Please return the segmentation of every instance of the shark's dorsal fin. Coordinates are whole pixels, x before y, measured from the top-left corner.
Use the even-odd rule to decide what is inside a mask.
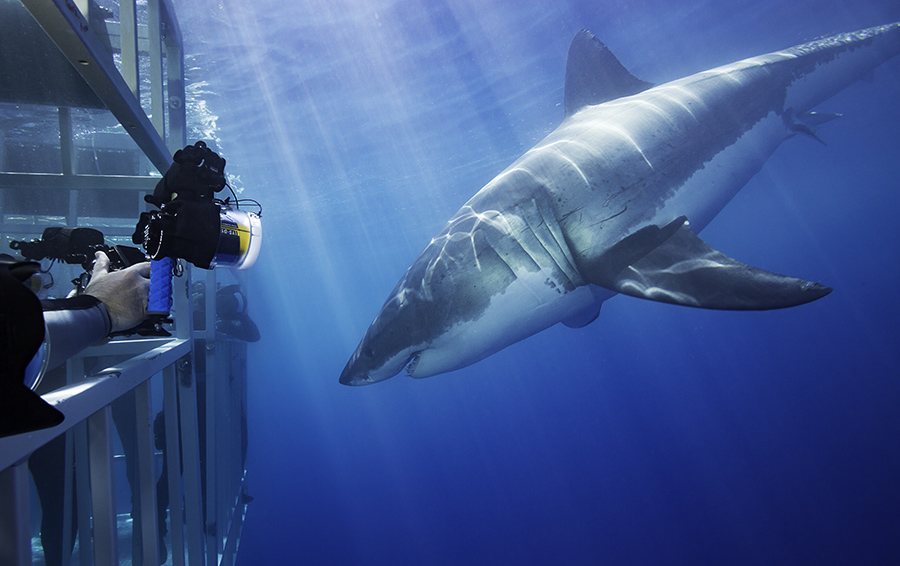
[[[573,114],[586,106],[600,104],[614,99],[639,93],[654,86],[635,77],[622,65],[611,51],[589,31],[582,29],[576,34],[571,43],[567,57],[564,95],[565,111],[567,117]]]
[[[732,259],[706,244],[691,230],[688,222],[682,217],[662,228],[654,226],[647,227],[624,239],[606,253],[591,261],[584,262],[580,268],[586,281],[624,294],[656,301],[701,308],[731,310],[765,310],[789,307],[807,303],[827,295],[832,289],[823,285],[758,269]],[[625,261],[628,265],[619,270]]]

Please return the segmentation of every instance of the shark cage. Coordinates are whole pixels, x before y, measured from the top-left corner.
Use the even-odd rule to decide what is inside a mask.
[[[12,384],[28,388],[61,414],[60,424],[17,431],[8,411],[0,444],[0,564],[133,564],[214,565],[235,563],[247,507],[246,481],[246,341],[254,341],[222,330],[223,303],[238,303],[246,290],[247,279],[238,272],[194,269],[185,262],[173,280],[171,331],[116,336],[80,352],[36,382]],[[0,231],[3,253],[48,241],[48,234],[99,233],[104,251],[128,242],[149,195],[172,163],[172,154],[187,143],[182,36],[170,0],[0,0]],[[68,256],[50,250],[41,262],[32,288],[41,298],[66,297],[84,269]]]

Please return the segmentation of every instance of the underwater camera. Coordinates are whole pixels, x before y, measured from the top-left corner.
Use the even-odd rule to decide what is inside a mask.
[[[73,228],[65,227],[46,227],[39,239],[28,241],[11,241],[9,245],[11,249],[17,250],[26,260],[37,261],[48,259],[55,261],[61,261],[68,264],[80,264],[86,272],[72,281],[79,293],[87,286],[92,271],[94,258],[97,251],[105,252],[109,259],[109,271],[115,271],[146,260],[144,253],[137,248],[120,245],[106,246],[103,233],[94,228],[82,227]],[[36,293],[39,289],[33,289]]]
[[[261,244],[261,207],[258,202],[248,199],[218,200],[213,196],[228,186],[224,175],[225,159],[214,152],[201,140],[174,153],[172,165],[157,185],[153,195],[145,196],[145,201],[158,207],[155,211],[142,213],[132,238],[133,243],[143,245],[151,259],[150,301],[148,306],[151,322],[159,334],[169,334],[160,328],[161,322],[168,322],[168,314],[171,308],[171,282],[176,260],[183,259],[200,268],[229,267],[237,269],[248,269],[256,262]],[[258,207],[257,213],[240,210],[241,205],[248,202]]]
[[[19,251],[24,258],[31,260],[49,259],[62,261],[72,264],[90,264],[96,251],[108,251],[109,247],[105,245],[103,234],[98,230],[91,228],[48,227],[44,229],[40,239],[28,241],[10,241],[10,248]]]
[[[247,269],[254,264],[259,254],[261,239],[260,213],[246,212],[238,208],[243,201],[214,199],[213,195],[227,186],[224,175],[225,160],[208,148],[204,142],[199,141],[175,153],[173,164],[158,184],[153,195],[145,197],[145,201],[160,208],[155,211],[142,213],[132,238],[134,244],[142,244],[153,261],[165,258],[183,259],[202,269],[210,269],[217,266]]]
[[[141,230],[140,240],[151,259],[156,260],[168,257],[184,259],[199,268],[229,267],[242,270],[251,267],[258,257],[261,238],[261,223],[258,215],[224,205],[183,201],[173,201],[158,211],[147,213],[146,221]]]

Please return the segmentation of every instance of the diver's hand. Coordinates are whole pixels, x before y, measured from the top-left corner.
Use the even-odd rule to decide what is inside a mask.
[[[109,272],[109,258],[104,252],[97,252],[90,282],[83,292],[98,299],[105,305],[110,316],[113,332],[131,328],[142,322],[147,316],[147,310],[149,287],[150,262],[142,262],[117,271]]]

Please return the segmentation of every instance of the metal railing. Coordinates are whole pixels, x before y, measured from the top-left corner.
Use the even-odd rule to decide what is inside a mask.
[[[73,560],[68,550],[75,546],[78,564],[119,564],[125,555],[132,564],[159,565],[164,550],[170,564],[234,564],[245,514],[246,344],[216,334],[216,272],[192,271],[188,264],[182,277],[174,279],[174,336],[167,338],[115,339],[85,351],[66,362],[66,385],[42,396],[66,416],[60,426],[0,439],[0,565],[31,565],[33,541],[31,514],[35,508],[27,460],[36,451],[63,435],[63,500],[40,503],[61,506],[63,565]],[[171,154],[186,144],[184,69],[181,33],[169,0],[147,0],[145,7],[130,0],[119,1],[117,22],[90,17],[96,7],[92,0],[21,0],[21,4],[116,120],[156,171],[163,174],[171,164]],[[57,106],[60,173],[9,171],[0,152],[0,233],[6,237],[38,236],[43,216],[37,204],[30,215],[12,209],[9,203],[27,198],[28,191],[47,191],[67,201],[63,220],[70,226],[96,226],[110,220],[102,229],[108,235],[121,237],[131,233],[118,220],[86,215],[80,205],[85,191],[132,192],[135,222],[145,193],[151,192],[160,178],[154,174],[101,175],[78,173],[78,144],[71,105],[44,100],[34,103]],[[120,462],[133,471],[129,480],[133,495],[131,519],[116,498],[122,488]],[[159,530],[158,498],[162,485],[168,493],[168,543]],[[131,523],[131,553],[123,546],[119,525]],[[149,97],[141,97],[142,70],[149,74]],[[114,454],[117,428],[126,457]],[[128,419],[114,418],[113,409],[125,405]],[[202,329],[194,329],[195,314],[202,311]],[[154,421],[165,423],[154,432]],[[155,420],[153,407],[162,407]],[[208,292],[198,292],[200,281]]]

